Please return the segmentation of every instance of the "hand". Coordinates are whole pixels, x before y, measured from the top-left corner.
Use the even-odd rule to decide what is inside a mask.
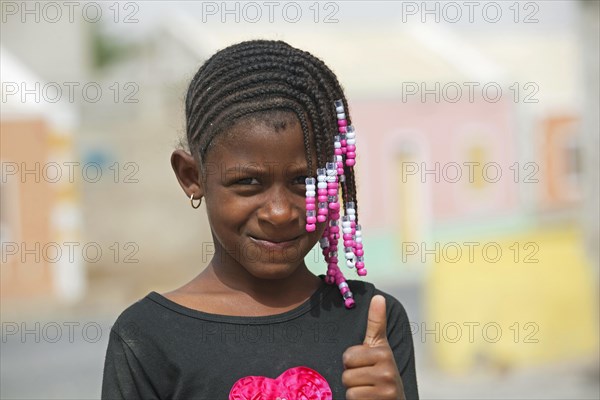
[[[343,361],[345,369],[342,375],[342,382],[347,387],[346,400],[353,400],[357,399],[364,400],[370,399],[383,400],[405,400],[402,382],[397,368],[392,350],[389,345],[386,333],[386,309],[385,298],[379,294],[372,298],[369,310],[366,333],[363,344],[350,347],[343,353]]]

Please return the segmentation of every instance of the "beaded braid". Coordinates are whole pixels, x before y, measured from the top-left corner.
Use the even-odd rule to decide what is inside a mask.
[[[254,40],[238,43],[216,53],[201,66],[190,83],[185,101],[187,141],[191,151],[202,167],[204,160],[214,138],[238,120],[250,115],[276,110],[294,112],[300,123],[303,134],[308,170],[306,182],[306,230],[315,231],[317,222],[326,224],[320,243],[327,266],[326,283],[337,285],[348,309],[354,307],[354,300],[345,278],[338,265],[338,240],[343,239],[345,264],[350,268],[355,268],[359,276],[366,275],[363,256],[362,235],[358,219],[355,176],[353,169],[356,155],[355,146],[355,137],[344,92],[335,75],[324,62],[307,52],[295,48],[282,41]],[[316,150],[317,177],[313,177],[313,163],[310,145],[312,140]]]

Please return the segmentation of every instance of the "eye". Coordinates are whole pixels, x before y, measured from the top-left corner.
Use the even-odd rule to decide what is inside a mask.
[[[297,184],[305,185],[306,178],[309,176],[299,176],[294,179],[294,183]]]
[[[244,178],[235,182],[236,184],[243,185],[255,185],[259,184],[258,180],[255,178]]]

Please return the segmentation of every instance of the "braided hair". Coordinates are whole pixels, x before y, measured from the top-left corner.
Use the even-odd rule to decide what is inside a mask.
[[[351,123],[346,99],[342,88],[333,72],[318,58],[307,52],[293,47],[283,41],[253,40],[239,43],[218,51],[201,66],[191,81],[185,100],[186,131],[187,141],[191,154],[195,157],[202,171],[203,162],[214,138],[239,120],[248,117],[261,118],[267,121],[276,112],[281,111],[294,113],[300,124],[304,136],[305,154],[308,167],[307,176],[313,176],[313,163],[322,168],[334,157],[334,137],[339,134],[335,102],[340,99],[346,112],[346,122]],[[348,202],[354,202],[354,211],[358,217],[355,179],[352,167],[344,166],[345,181],[341,182],[344,208]],[[310,143],[314,144],[317,160],[312,160]]]

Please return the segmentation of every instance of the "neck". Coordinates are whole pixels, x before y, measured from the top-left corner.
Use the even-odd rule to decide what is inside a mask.
[[[216,291],[251,297],[255,302],[274,308],[283,308],[304,301],[320,287],[322,280],[309,271],[302,258],[291,274],[281,278],[269,279],[259,278],[253,275],[227,252],[217,248],[216,241],[215,246],[215,254],[206,269],[197,277],[208,284]]]

